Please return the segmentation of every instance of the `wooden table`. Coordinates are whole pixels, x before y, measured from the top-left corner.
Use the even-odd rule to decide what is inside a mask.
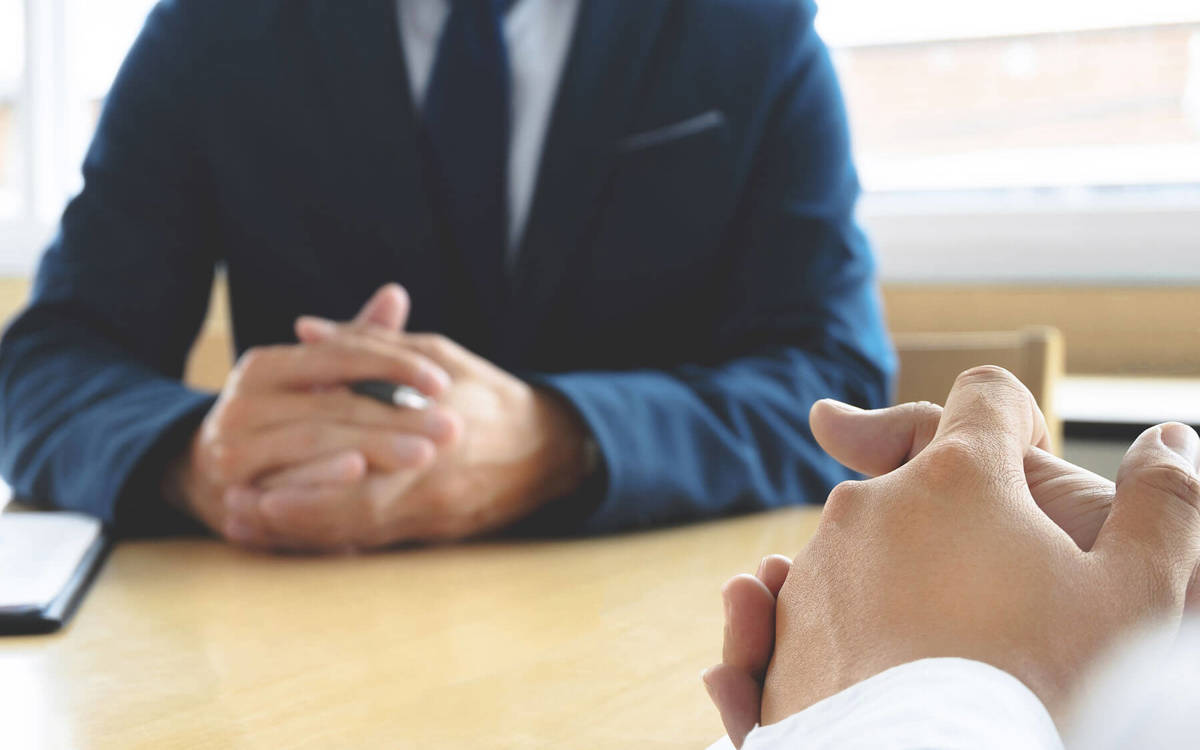
[[[752,570],[766,552],[796,553],[811,533],[819,514],[810,508],[793,510],[628,536],[576,541],[472,544],[339,558],[285,558],[248,554],[207,539],[132,543],[118,547],[70,628],[54,636],[0,640],[0,746],[7,748],[236,748],[584,748],[703,748],[722,733],[697,675],[719,657],[722,619],[718,587],[732,573]]]

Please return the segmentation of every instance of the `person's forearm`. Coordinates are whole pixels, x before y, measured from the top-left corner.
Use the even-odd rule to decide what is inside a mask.
[[[168,459],[161,451],[173,452],[178,432],[191,430],[212,402],[212,396],[189,390],[178,381],[158,375],[94,336],[72,331],[71,323],[50,321],[36,309],[18,319],[0,346],[0,378],[5,382],[3,432],[0,436],[0,466],[17,495],[58,508],[82,511],[133,532],[150,531],[166,522],[158,479]]]
[[[204,318],[218,257],[212,231],[217,224],[202,179],[206,139],[196,133],[208,86],[221,87],[195,63],[205,56],[194,32],[202,10],[161,3],[152,11],[109,92],[83,167],[83,190],[69,203],[58,232],[40,261],[29,307],[9,329],[0,348],[0,412],[4,413],[0,466],[18,494],[59,507],[86,512],[122,526],[121,531],[146,531],[164,522],[180,521],[161,499],[161,472],[212,404],[212,396],[190,390],[180,382],[188,351]]]

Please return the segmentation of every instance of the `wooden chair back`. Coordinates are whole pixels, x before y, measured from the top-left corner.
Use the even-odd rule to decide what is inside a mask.
[[[894,402],[925,401],[943,404],[958,374],[974,366],[989,364],[1003,367],[1011,372],[1029,388],[1046,417],[1053,449],[1061,451],[1062,425],[1054,410],[1054,390],[1064,371],[1065,351],[1062,334],[1054,327],[1038,326],[1015,331],[894,334],[893,338],[899,357],[900,367]]]

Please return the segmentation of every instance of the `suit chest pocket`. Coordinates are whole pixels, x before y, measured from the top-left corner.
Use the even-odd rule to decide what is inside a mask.
[[[649,140],[645,147],[619,148],[614,158],[614,168],[599,217],[591,255],[591,281],[609,287],[608,291],[654,283],[660,293],[674,286],[691,287],[713,263],[734,206],[733,170],[728,128],[722,121],[715,127],[663,141]]]

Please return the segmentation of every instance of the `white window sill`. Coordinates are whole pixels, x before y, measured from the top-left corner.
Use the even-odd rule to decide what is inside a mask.
[[[1066,422],[1094,424],[1146,426],[1171,421],[1200,425],[1200,378],[1127,377],[1111,376],[1067,376],[1061,380],[1055,392],[1057,414]]]
[[[1169,284],[1186,285],[1200,283],[1200,254],[1196,250],[1196,238],[1200,236],[1200,189],[1182,186],[1177,188],[975,191],[924,193],[875,193],[865,196],[859,214],[874,244],[884,282],[1106,285]]]

